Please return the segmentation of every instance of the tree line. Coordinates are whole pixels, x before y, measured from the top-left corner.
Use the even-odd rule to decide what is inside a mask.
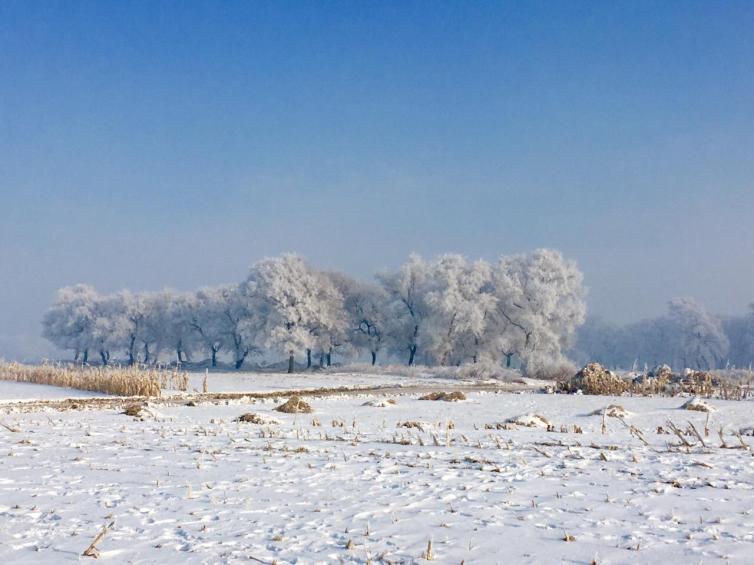
[[[751,365],[754,360],[754,303],[750,307],[749,312],[742,316],[721,317],[708,312],[702,305],[690,298],[677,298],[669,301],[667,313],[658,317],[643,320],[622,326],[606,322],[598,318],[590,318],[577,332],[577,344],[568,356],[579,362],[596,361],[610,367],[639,370],[661,364],[667,364],[678,370],[685,368],[705,370],[729,367],[743,368]]]
[[[542,249],[526,254],[501,257],[497,262],[471,261],[458,254],[445,254],[428,261],[414,254],[396,271],[377,274],[372,281],[359,281],[342,273],[316,269],[298,255],[288,254],[255,262],[241,283],[207,287],[189,293],[170,290],[136,293],[125,290],[104,296],[85,283],[62,288],[43,320],[43,336],[58,348],[73,351],[75,361],[109,363],[119,354],[129,363],[156,363],[170,356],[178,364],[205,358],[215,367],[220,357],[229,358],[238,370],[250,358],[287,357],[289,372],[293,372],[297,355],[309,367],[318,360],[320,365],[330,365],[335,354],[345,358],[367,357],[374,365],[380,358],[401,359],[409,365],[419,362],[429,365],[457,365],[482,361],[512,365],[514,361],[529,373],[563,361],[563,352],[573,345],[575,332],[585,319],[583,277],[577,266],[555,250]]]

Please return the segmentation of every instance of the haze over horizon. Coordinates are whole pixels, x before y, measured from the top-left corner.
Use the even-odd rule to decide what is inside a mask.
[[[413,251],[429,257],[447,251],[493,260],[500,255],[551,247],[577,261],[584,273],[590,313],[621,323],[661,314],[672,297],[690,295],[718,314],[741,314],[754,299],[754,3],[658,3],[326,3],[42,3],[0,3],[0,298],[0,357],[25,358],[52,351],[39,336],[41,318],[59,287],[85,281],[103,292],[171,288],[183,290],[242,279],[254,260],[294,250],[316,265],[364,277],[397,266]]]

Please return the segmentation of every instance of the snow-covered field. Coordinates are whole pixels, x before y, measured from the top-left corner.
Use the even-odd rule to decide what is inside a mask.
[[[625,398],[473,392],[465,402],[420,401],[417,394],[365,394],[307,398],[314,414],[285,414],[273,410],[280,401],[234,401],[192,406],[155,406],[142,420],[111,410],[24,412],[8,405],[0,408],[0,421],[17,431],[0,428],[3,449],[0,465],[0,559],[10,563],[52,563],[76,560],[105,524],[114,524],[98,545],[101,561],[143,563],[293,562],[308,563],[423,562],[429,541],[437,563],[680,563],[751,562],[754,551],[754,456],[739,441],[754,446],[754,437],[736,438],[731,432],[754,425],[751,402],[710,401],[717,409],[706,423],[707,413],[679,410],[683,398]],[[668,449],[681,440],[656,430],[670,419],[682,430],[692,421],[701,434],[708,423],[707,448]],[[495,425],[528,412],[545,416],[557,430]],[[586,414],[617,402],[630,412],[625,421],[600,417]],[[248,411],[279,421],[263,425],[232,421]],[[640,428],[649,446],[630,434],[628,424]],[[721,450],[717,430],[721,425],[729,448]]]
[[[207,379],[207,388],[209,392],[266,392],[282,390],[290,390],[345,387],[373,387],[380,386],[399,387],[428,385],[449,386],[457,384],[474,384],[474,382],[440,377],[429,374],[418,373],[409,377],[400,375],[327,372],[297,373],[292,374],[251,372],[205,373],[195,372],[190,374],[189,391],[202,391],[205,375]],[[544,383],[526,379],[535,386],[540,386]],[[491,384],[498,381],[486,381]]]
[[[0,381],[0,404],[9,401],[28,400],[51,399],[76,398],[83,398],[97,396],[101,396],[101,394],[93,392],[79,390],[75,389],[36,384],[7,381]]]

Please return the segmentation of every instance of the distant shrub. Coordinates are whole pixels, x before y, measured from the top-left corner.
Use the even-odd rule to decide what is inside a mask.
[[[577,367],[570,362],[565,360],[563,361],[540,364],[535,368],[526,372],[528,377],[544,380],[551,380],[561,382],[570,379],[577,371]]]

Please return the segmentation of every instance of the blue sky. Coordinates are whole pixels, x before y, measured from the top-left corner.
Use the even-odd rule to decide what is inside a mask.
[[[105,291],[170,287],[182,289],[241,279],[254,260],[284,251],[298,251],[317,264],[363,276],[398,265],[411,250],[430,255],[451,250],[486,259],[548,245],[577,260],[585,273],[591,312],[620,322],[660,313],[669,297],[690,294],[720,313],[742,312],[754,295],[754,2],[325,2],[4,2],[0,3],[0,334],[0,355],[38,347],[39,320],[58,286],[86,281]]]

